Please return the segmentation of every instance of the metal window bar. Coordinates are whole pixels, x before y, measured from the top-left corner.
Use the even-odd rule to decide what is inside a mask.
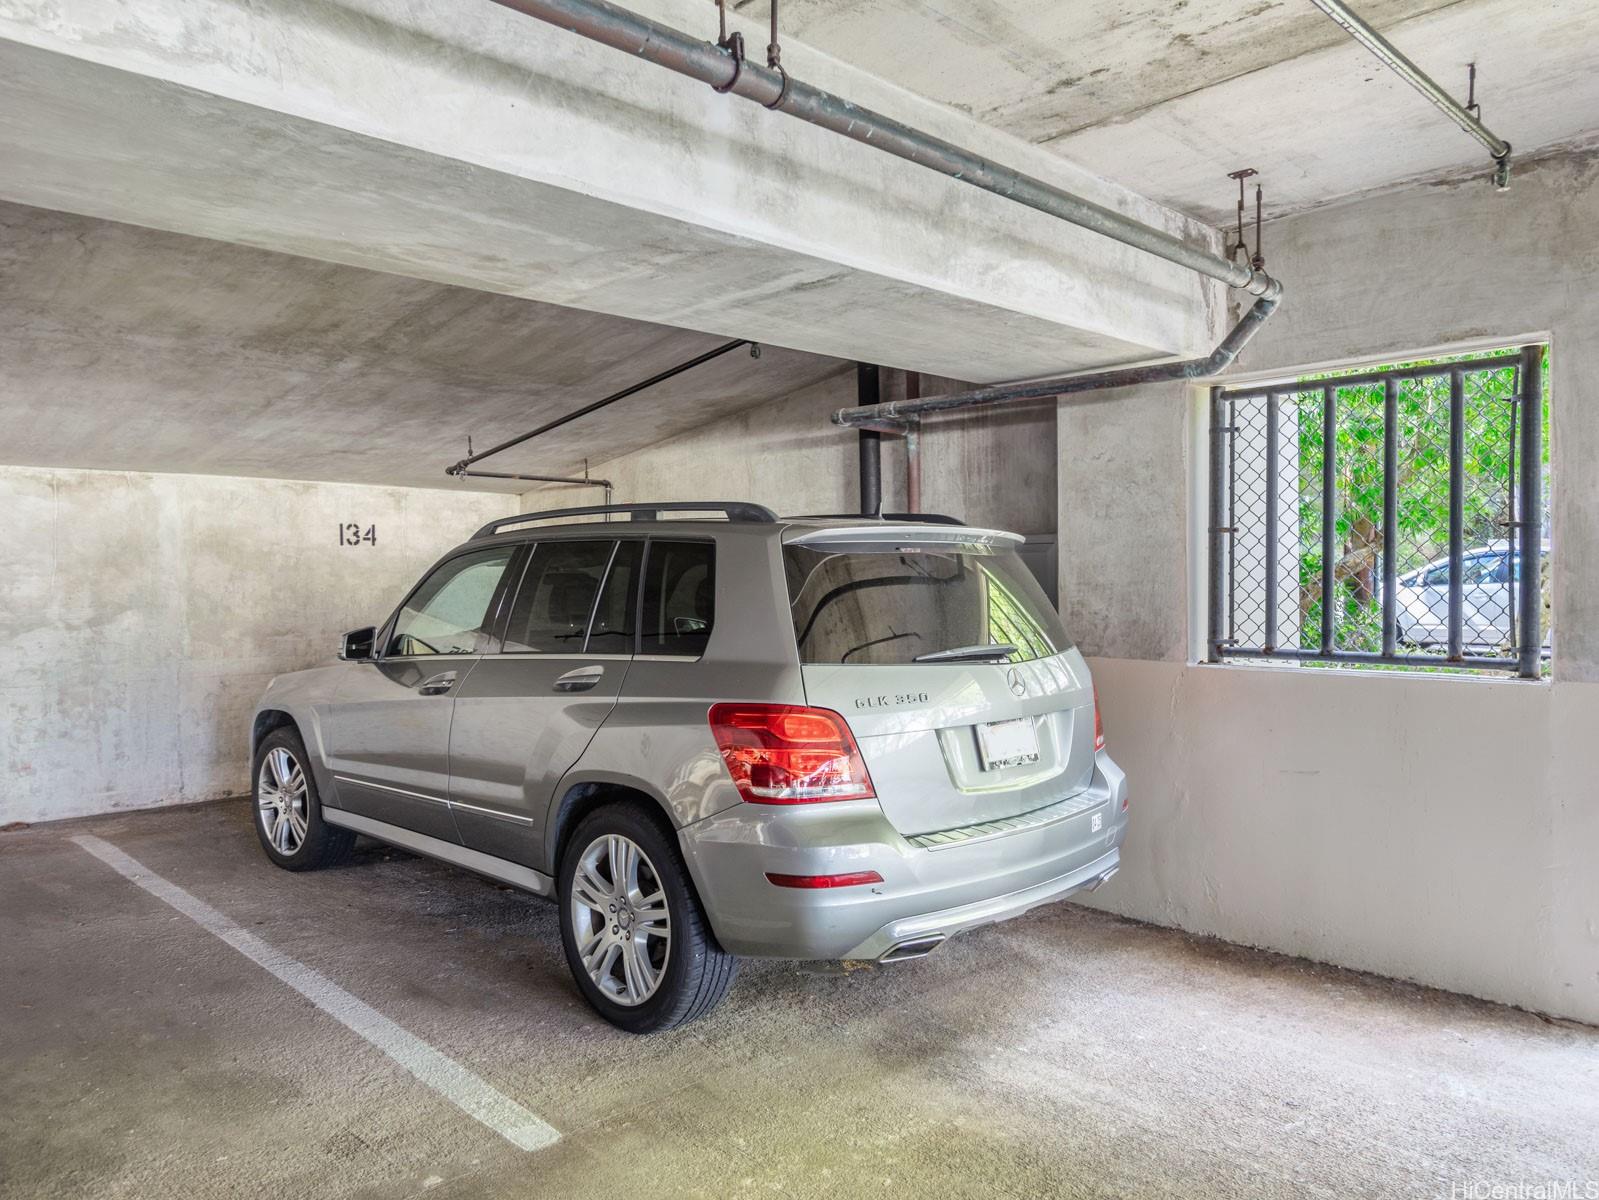
[[[1209,661],[1220,662],[1228,645],[1224,637],[1223,616],[1231,588],[1231,580],[1224,570],[1223,541],[1224,535],[1224,474],[1229,446],[1229,433],[1223,417],[1225,406],[1222,389],[1212,388],[1210,400],[1210,433],[1208,507],[1208,633]]]
[[[1307,382],[1210,390],[1207,659],[1368,664],[1506,672],[1537,679],[1544,666],[1541,578],[1543,549],[1542,345],[1528,345],[1515,353],[1365,372]]]
[[[1227,567],[1228,579],[1236,578],[1238,556],[1236,511],[1235,500],[1237,489],[1236,438],[1228,437]],[[1234,644],[1237,642],[1236,590],[1230,587],[1228,593],[1227,639]],[[1237,424],[1236,406],[1228,404],[1228,425],[1235,429]]]

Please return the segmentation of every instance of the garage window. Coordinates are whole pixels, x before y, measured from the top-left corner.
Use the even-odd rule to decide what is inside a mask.
[[[1545,669],[1551,640],[1545,596],[1548,504],[1546,346],[1522,346],[1459,358],[1444,358],[1212,391],[1210,409],[1208,650],[1210,659],[1502,672],[1537,678]]]

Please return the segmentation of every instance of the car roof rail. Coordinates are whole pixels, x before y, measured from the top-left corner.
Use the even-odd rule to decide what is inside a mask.
[[[934,513],[900,513],[886,512],[875,514],[849,513],[835,514],[809,514],[785,518],[787,520],[850,520],[872,522],[880,521],[885,522],[927,523],[957,526],[964,526],[966,522],[951,516]]]
[[[576,517],[600,515],[626,515],[633,521],[657,521],[662,513],[683,512],[702,512],[721,513],[729,523],[773,524],[779,519],[771,510],[755,503],[732,501],[694,501],[690,502],[661,502],[645,504],[617,504],[574,507],[526,513],[490,521],[479,529],[470,540],[477,540],[500,532],[508,526],[537,521],[559,520]]]

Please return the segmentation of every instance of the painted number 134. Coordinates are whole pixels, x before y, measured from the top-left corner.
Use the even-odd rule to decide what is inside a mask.
[[[375,546],[376,542],[375,525],[369,525],[363,530],[357,522],[339,524],[339,545],[344,546],[355,547],[364,543]]]

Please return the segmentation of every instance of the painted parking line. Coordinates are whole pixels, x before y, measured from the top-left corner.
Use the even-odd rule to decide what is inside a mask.
[[[469,1115],[523,1150],[534,1151],[549,1147],[561,1138],[558,1131],[496,1088],[314,970],[285,955],[194,896],[154,872],[107,841],[90,835],[74,836],[72,841],[154,896],[186,916],[310,1000],[315,1005],[378,1048],[407,1071]]]

